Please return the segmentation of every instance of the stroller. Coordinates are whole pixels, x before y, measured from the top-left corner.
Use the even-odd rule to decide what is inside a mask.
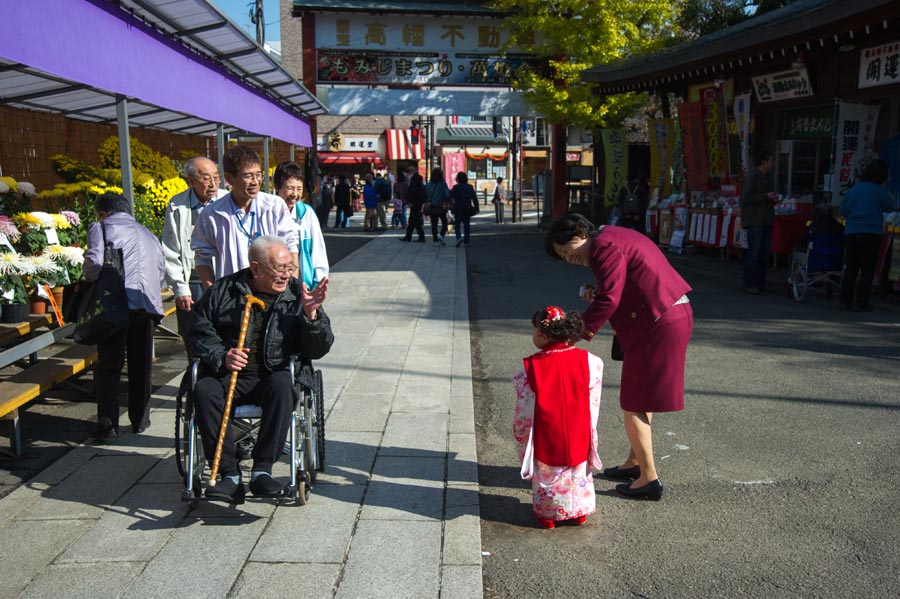
[[[829,206],[818,206],[813,221],[807,222],[807,230],[802,243],[793,253],[788,283],[793,298],[798,302],[802,302],[806,299],[809,289],[814,286],[823,287],[830,298],[834,295],[835,290],[839,291],[843,264],[843,225],[832,218]]]

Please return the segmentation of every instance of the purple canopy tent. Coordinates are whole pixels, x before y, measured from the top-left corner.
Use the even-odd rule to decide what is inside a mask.
[[[119,120],[120,144],[127,143],[128,104],[132,105],[131,123],[187,133],[210,134],[224,126],[309,147],[313,146],[309,126],[303,117],[326,113],[324,107],[304,88],[281,69],[258,46],[204,0],[177,0],[158,6],[131,6],[132,13],[115,4],[98,0],[33,0],[4,4],[4,35],[0,37],[0,103],[63,112],[75,118],[105,122]],[[256,74],[236,67],[237,57],[248,57],[263,65]],[[192,37],[187,23],[200,24],[192,30],[212,32],[206,38]],[[230,47],[215,48],[216,39]]]

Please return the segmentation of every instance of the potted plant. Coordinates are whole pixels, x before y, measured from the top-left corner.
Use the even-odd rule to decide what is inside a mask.
[[[28,313],[27,293],[21,275],[30,268],[24,263],[19,255],[12,251],[0,252],[0,305],[2,305],[2,312],[0,312],[0,322],[9,323],[21,322],[27,317]]]
[[[26,287],[26,291],[30,292],[29,298],[31,313],[38,314],[46,313],[48,302],[46,293],[42,296],[38,289],[45,286],[54,287],[64,274],[64,270],[52,257],[43,254],[22,257],[21,259],[28,273],[22,277]]]
[[[84,250],[80,247],[59,245],[55,244],[47,247],[42,254],[52,259],[59,269],[55,286],[51,289],[58,307],[62,307],[63,286],[79,281],[83,275]]]

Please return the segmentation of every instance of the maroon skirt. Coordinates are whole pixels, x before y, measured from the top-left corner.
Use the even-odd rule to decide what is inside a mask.
[[[693,317],[690,302],[671,306],[652,327],[625,354],[622,366],[620,393],[620,405],[623,410],[634,412],[670,412],[684,410],[684,380],[686,352],[693,325]]]

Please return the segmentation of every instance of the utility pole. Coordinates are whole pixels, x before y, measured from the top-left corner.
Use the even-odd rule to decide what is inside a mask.
[[[263,0],[256,0],[247,5],[250,7],[249,18],[256,28],[256,40],[260,46],[264,46],[265,42],[265,25],[263,9]]]

